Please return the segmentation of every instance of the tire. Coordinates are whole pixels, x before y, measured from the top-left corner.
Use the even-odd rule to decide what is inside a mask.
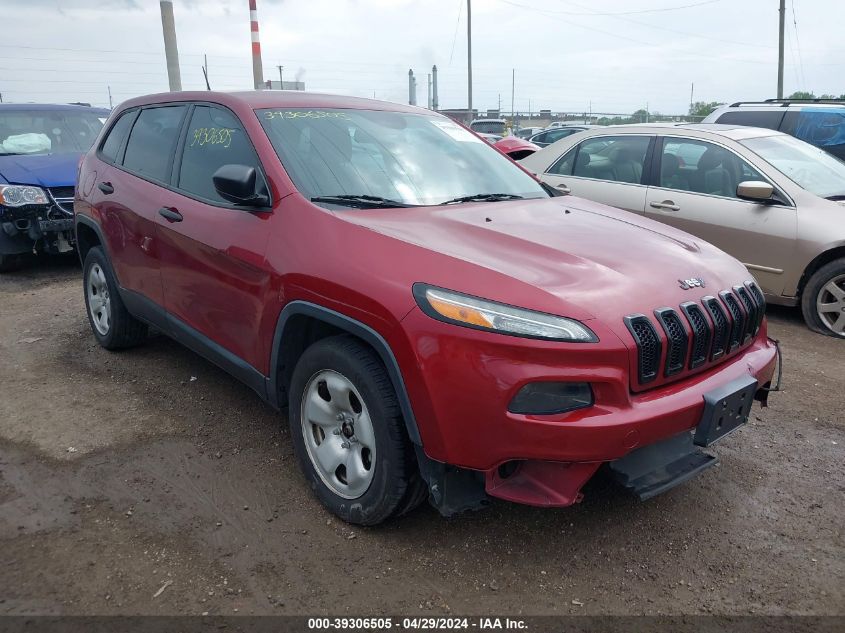
[[[375,525],[408,508],[408,504],[416,502],[418,470],[394,388],[380,359],[371,349],[352,336],[342,335],[320,340],[307,348],[297,363],[291,380],[289,418],[295,453],[305,477],[316,496],[330,511],[346,522],[361,525]]]
[[[146,337],[148,328],[146,324],[136,319],[127,310],[120,296],[117,284],[110,265],[101,247],[97,246],[90,249],[85,258],[83,269],[83,289],[88,317],[93,334],[100,345],[109,350],[123,349],[139,345]]]
[[[845,257],[824,265],[811,276],[803,290],[801,302],[802,310],[805,321],[810,328],[825,335],[841,338],[845,338]]]
[[[14,271],[20,268],[21,260],[19,256],[13,255],[0,255],[0,273],[5,273]]]

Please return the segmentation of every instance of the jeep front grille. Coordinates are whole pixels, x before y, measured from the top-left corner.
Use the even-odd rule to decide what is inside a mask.
[[[663,308],[655,311],[655,315],[663,329],[668,343],[664,371],[664,376],[670,376],[678,373],[684,369],[688,345],[688,335],[677,313],[672,308]]]
[[[733,351],[739,347],[743,342],[746,326],[746,320],[745,315],[734,295],[730,291],[726,290],[719,293],[719,295],[729,312],[733,323],[729,340],[729,351]]]
[[[692,349],[690,357],[689,369],[695,369],[707,362],[712,338],[712,330],[701,308],[695,302],[687,302],[680,306],[690,324],[693,338]]]
[[[637,371],[636,384],[643,385],[654,381],[661,375],[665,378],[674,377],[718,361],[751,343],[760,330],[765,312],[765,300],[758,286],[750,281],[744,284],[718,293],[718,297],[706,296],[697,301],[685,302],[679,306],[680,310],[669,307],[654,310],[654,320],[660,327],[656,327],[652,319],[643,314],[629,315],[623,319],[635,343],[637,358]]]
[[[714,326],[713,333],[713,345],[710,358],[711,362],[717,360],[723,356],[728,350],[728,342],[730,335],[731,326],[727,316],[721,305],[715,297],[703,297],[702,302],[711,317]]]
[[[639,382],[643,384],[650,382],[658,377],[661,354],[661,343],[657,333],[651,321],[644,315],[633,315],[625,318],[625,323],[637,344],[638,356],[638,366]]]

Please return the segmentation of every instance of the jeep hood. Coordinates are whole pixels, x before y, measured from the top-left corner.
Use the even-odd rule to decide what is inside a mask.
[[[345,220],[452,259],[448,265],[422,254],[417,281],[439,284],[437,270],[447,267],[454,273],[467,264],[464,287],[453,289],[513,304],[519,300],[522,306],[583,319],[598,317],[618,330],[623,316],[635,313],[650,313],[655,309],[701,298],[753,278],[741,263],[703,240],[640,216],[586,200],[570,196],[545,199],[384,210],[353,210],[338,212]],[[683,289],[681,280],[701,277],[706,288]]]
[[[61,187],[74,186],[81,153],[64,153],[60,154],[6,155],[0,155],[0,182],[12,184],[32,185],[44,187]]]

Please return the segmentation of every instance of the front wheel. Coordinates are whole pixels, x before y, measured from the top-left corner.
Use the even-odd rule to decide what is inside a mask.
[[[92,247],[86,255],[83,270],[84,294],[89,320],[94,336],[102,347],[111,350],[126,348],[136,345],[143,341],[147,334],[147,326],[133,317],[126,308],[120,296],[117,284],[105,254],[100,247]]]
[[[352,336],[342,335],[321,340],[310,346],[298,361],[292,377],[289,419],[296,457],[313,491],[328,509],[346,522],[363,525],[375,525],[406,509],[409,490],[414,490],[419,476],[394,389],[381,361],[371,349]]]
[[[845,259],[838,259],[823,266],[810,277],[804,289],[802,296],[802,311],[806,322],[810,328],[830,336],[845,338]]]

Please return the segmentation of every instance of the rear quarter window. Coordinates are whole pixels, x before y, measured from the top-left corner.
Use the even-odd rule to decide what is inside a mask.
[[[123,112],[108,132],[100,148],[99,154],[102,159],[113,164],[117,159],[118,153],[128,133],[135,115],[136,111]]]
[[[722,114],[716,121],[716,123],[766,128],[778,131],[785,112],[779,110],[771,111],[733,110]]]

